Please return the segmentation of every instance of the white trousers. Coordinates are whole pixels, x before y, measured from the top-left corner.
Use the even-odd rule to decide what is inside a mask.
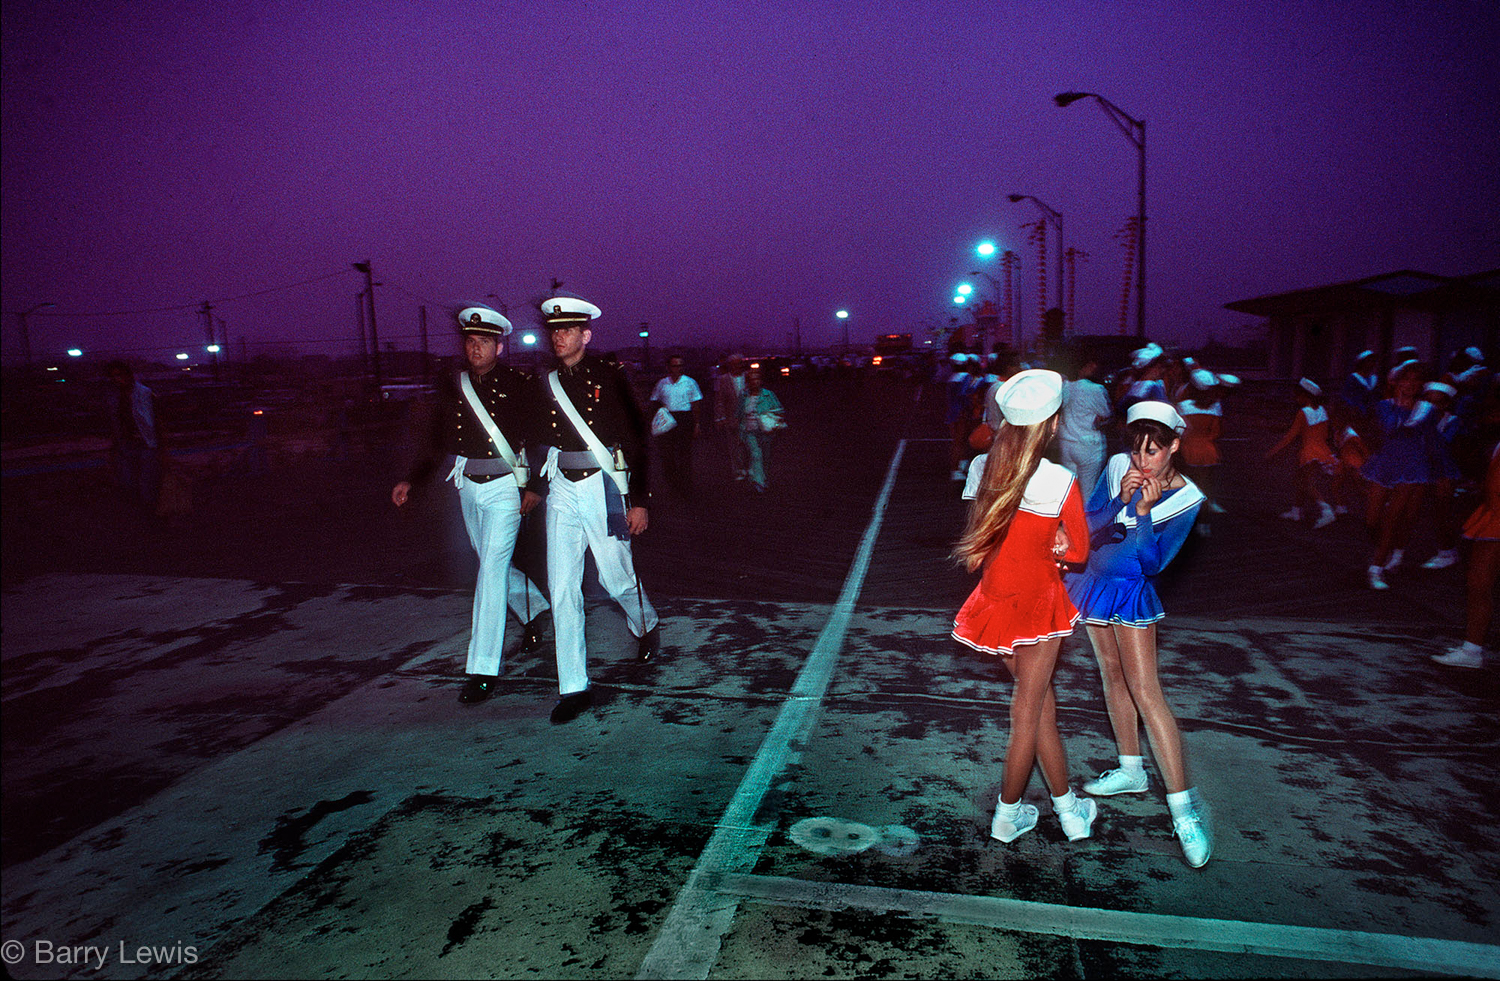
[[[630,541],[610,536],[607,526],[606,490],[605,481],[611,479],[602,471],[575,483],[558,473],[551,476],[547,498],[546,523],[548,580],[552,596],[556,657],[560,694],[567,695],[588,688],[582,583],[585,553],[592,552],[602,587],[624,611],[631,634],[642,638],[659,620],[635,574]]]
[[[521,492],[513,478],[506,475],[480,484],[460,475],[457,479],[460,504],[466,530],[479,559],[466,671],[470,675],[499,675],[504,647],[507,603],[523,624],[548,609],[548,602],[536,585],[522,572],[511,565],[522,515],[519,511]]]
[[[1105,442],[1102,438],[1096,441],[1077,441],[1066,439],[1059,439],[1059,452],[1063,466],[1073,471],[1076,477],[1083,501],[1086,507],[1104,467],[1106,448]]]

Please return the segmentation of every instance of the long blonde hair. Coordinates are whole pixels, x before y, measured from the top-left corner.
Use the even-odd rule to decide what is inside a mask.
[[[970,508],[964,533],[952,551],[952,557],[970,571],[979,568],[1003,541],[1028,483],[1038,467],[1054,430],[1055,415],[1030,426],[1014,426],[1002,420],[987,457],[979,491]]]

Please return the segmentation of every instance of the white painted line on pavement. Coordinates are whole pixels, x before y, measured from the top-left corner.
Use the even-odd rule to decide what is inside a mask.
[[[756,815],[768,790],[789,764],[798,759],[830,681],[868,567],[905,446],[904,438],[898,443],[864,535],[829,620],[819,636],[769,732],[688,879],[639,970],[636,977],[706,979],[717,960],[723,937],[730,931],[738,904],[736,896],[723,894],[718,886],[726,875],[751,870],[776,824],[776,814],[757,822]]]
[[[718,886],[720,892],[784,906],[830,910],[862,909],[918,915],[1012,931],[1167,948],[1181,948],[1368,965],[1500,979],[1500,947],[1462,941],[1334,929],[1074,907],[988,896],[973,896],[801,880],[794,878],[740,874],[725,876]]]

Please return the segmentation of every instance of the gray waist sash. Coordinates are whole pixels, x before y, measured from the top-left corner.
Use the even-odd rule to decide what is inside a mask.
[[[470,459],[466,461],[464,468],[464,474],[468,476],[498,476],[513,473],[512,468],[503,459],[497,458]]]
[[[582,469],[593,469],[599,466],[598,461],[592,452],[586,450],[580,451],[558,451],[557,464],[560,468],[573,470]]]

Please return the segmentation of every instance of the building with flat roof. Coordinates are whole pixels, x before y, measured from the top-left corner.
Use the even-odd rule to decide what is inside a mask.
[[[1355,356],[1367,349],[1375,351],[1383,371],[1390,366],[1392,350],[1413,345],[1423,359],[1442,368],[1452,353],[1472,345],[1481,348],[1492,362],[1500,356],[1500,269],[1465,276],[1447,277],[1411,270],[1402,270],[1361,279],[1227,303],[1228,309],[1266,319],[1269,336],[1269,375],[1274,378],[1339,379],[1351,370]]]

